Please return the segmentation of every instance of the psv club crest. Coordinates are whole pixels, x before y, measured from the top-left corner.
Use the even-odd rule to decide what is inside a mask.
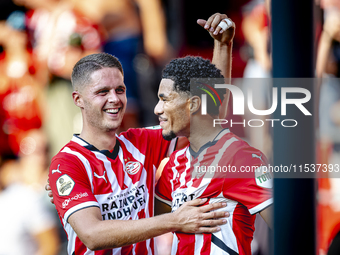
[[[125,166],[126,172],[131,175],[134,175],[139,172],[139,171],[142,167],[142,164],[140,162],[134,161],[130,161],[125,164]]]

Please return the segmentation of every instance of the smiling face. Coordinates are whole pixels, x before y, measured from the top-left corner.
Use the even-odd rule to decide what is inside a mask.
[[[83,88],[78,91],[73,92],[74,103],[81,108],[83,117],[84,127],[82,128],[95,132],[107,132],[116,131],[119,127],[122,121],[126,107],[127,102],[126,93],[126,88],[124,84],[123,75],[117,68],[103,68],[96,71],[91,74],[91,81]]]
[[[154,110],[155,114],[159,116],[160,125],[163,130],[162,132],[164,139],[169,140],[178,136],[188,136],[190,131],[190,105],[189,96],[183,92],[184,93],[180,93],[174,90],[174,82],[170,79],[162,79],[160,84],[158,93],[159,101]]]

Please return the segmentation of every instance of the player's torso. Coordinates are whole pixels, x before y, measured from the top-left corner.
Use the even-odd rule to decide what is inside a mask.
[[[233,188],[239,180],[235,178],[228,178],[228,173],[222,175],[213,171],[209,171],[207,166],[216,165],[216,152],[210,153],[206,151],[201,152],[196,158],[192,157],[188,148],[177,155],[174,166],[172,166],[173,177],[170,181],[172,188],[172,212],[176,211],[183,203],[198,198],[209,198],[207,203],[226,202],[228,206],[220,210],[228,211],[230,215],[227,219],[227,223],[221,227],[221,231],[212,235],[210,234],[203,234],[189,235],[181,233],[175,233],[172,250],[172,254],[228,254],[247,254],[240,246],[239,235],[244,236],[243,244],[248,246],[246,250],[250,248],[254,228],[253,226],[255,217],[249,213],[248,209],[240,203],[228,197],[228,193],[222,191]],[[227,160],[222,163],[228,165]],[[239,234],[234,234],[236,230]],[[207,168],[201,168],[205,165]],[[201,166],[200,170],[197,166]]]
[[[127,149],[124,143],[120,140],[120,145],[118,153],[115,158],[111,157],[100,152],[96,151],[83,150],[82,153],[86,155],[92,171],[87,173],[89,178],[94,195],[100,206],[103,220],[114,220],[119,219],[124,220],[151,217],[153,213],[154,179],[154,166],[150,165],[145,159],[145,151]]]

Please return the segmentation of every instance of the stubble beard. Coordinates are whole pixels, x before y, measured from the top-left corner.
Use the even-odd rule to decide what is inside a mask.
[[[170,141],[175,138],[176,138],[176,133],[175,135],[174,131],[171,130],[169,133],[165,134],[162,133],[163,138],[168,141]]]

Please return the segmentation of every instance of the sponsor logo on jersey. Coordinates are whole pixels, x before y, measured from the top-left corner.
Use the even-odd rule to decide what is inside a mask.
[[[252,153],[252,158],[259,158],[263,163],[262,156],[261,154],[260,156],[254,153]]]
[[[72,191],[75,184],[71,177],[70,177],[66,174],[64,174],[57,179],[56,184],[59,196],[68,196],[71,192]]]
[[[105,179],[103,180],[107,183],[106,177],[105,176],[105,172],[107,171],[104,171],[104,174],[102,176],[98,175],[95,171],[94,173],[94,177],[96,177],[100,179]]]
[[[195,194],[189,194],[189,195],[184,192],[183,192],[180,191],[175,193],[172,202],[172,212],[176,211],[179,207],[183,205],[185,202],[193,200],[195,198]]]
[[[140,170],[142,166],[140,162],[134,161],[131,161],[127,162],[125,166],[126,172],[131,175],[135,175]]]
[[[271,174],[268,170],[268,168],[264,166],[261,166],[257,168],[255,172],[255,176],[256,184],[261,187],[266,188],[272,188],[273,186],[273,178]]]
[[[58,164],[57,169],[53,169],[51,172],[52,174],[57,173],[61,173],[59,174],[63,173],[59,170],[60,164]]]
[[[76,200],[77,200],[83,197],[87,197],[88,195],[88,193],[86,192],[82,193],[80,193],[75,195],[75,196],[65,200],[64,201],[62,204],[62,207],[63,209],[67,207],[71,201]]]
[[[145,208],[147,205],[147,201],[146,197],[147,191],[145,185],[142,185],[133,187],[133,188],[121,194],[116,195],[111,197],[107,197],[107,200],[111,200],[105,203],[101,202],[102,219],[105,220],[127,219],[131,217],[135,218],[138,212]]]

